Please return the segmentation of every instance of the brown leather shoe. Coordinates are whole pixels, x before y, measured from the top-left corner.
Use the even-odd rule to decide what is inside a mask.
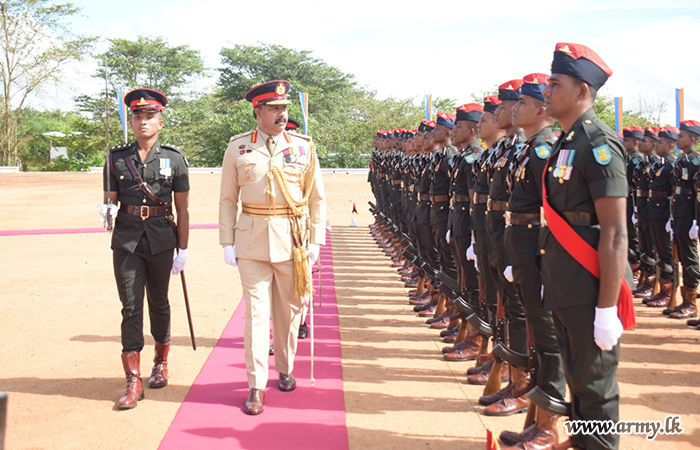
[[[155,351],[154,364],[149,381],[149,388],[161,388],[167,386],[168,382],[168,362],[167,360],[171,343],[163,343],[155,342]]]
[[[508,385],[500,390],[496,394],[490,395],[483,395],[478,399],[480,405],[487,406],[493,404],[509,396],[512,396],[513,385],[510,382]]]
[[[428,308],[419,312],[419,317],[423,317],[423,318],[427,317],[434,316],[435,312],[437,309],[437,304],[435,304]]]
[[[692,318],[697,317],[697,308],[695,304],[688,304],[686,303],[681,305],[678,311],[671,312],[669,316],[674,319],[688,319]]]
[[[453,352],[449,352],[444,354],[444,359],[447,361],[466,361],[475,360],[479,353],[481,342],[481,337],[479,336],[476,340],[472,341],[466,340],[467,345]]]
[[[492,366],[494,362],[494,359],[489,359],[489,360],[478,366],[471,367],[467,369],[467,375],[473,375],[479,373],[488,373],[491,369]]]
[[[696,319],[691,319],[687,321],[687,325],[692,327],[696,327],[700,325],[700,320]]]
[[[264,399],[265,395],[263,390],[259,389],[250,389],[248,398],[245,404],[244,413],[251,415],[257,415],[262,413],[264,408]]]
[[[516,398],[512,397],[512,389],[510,394],[498,401],[487,406],[484,410],[484,414],[488,416],[506,416],[518,413],[526,412],[529,406],[530,401],[528,396],[524,394]]]
[[[125,393],[118,401],[118,409],[122,410],[131,409],[137,406],[137,402],[145,397],[141,378],[140,377],[140,352],[124,352],[121,356],[123,366],[125,371],[127,383]]]
[[[295,378],[293,373],[288,374],[280,373],[279,376],[279,390],[286,392],[293,391],[296,387],[296,383]]]
[[[526,427],[523,431],[519,432],[508,431],[506,430],[502,431],[499,436],[500,440],[507,445],[514,446],[521,442],[531,440],[537,432],[536,427],[534,421],[530,426]]]
[[[520,442],[517,446],[512,448],[531,450],[561,450],[571,448],[566,442],[558,444],[558,433],[556,425],[559,417],[539,408],[536,414],[536,423],[535,421],[536,432],[528,440]],[[507,448],[502,449],[507,450]]]
[[[492,365],[487,372],[483,373],[479,373],[472,375],[468,375],[467,380],[468,384],[479,385],[486,385],[493,365]],[[501,382],[509,382],[509,375],[508,364],[504,362],[501,366]]]

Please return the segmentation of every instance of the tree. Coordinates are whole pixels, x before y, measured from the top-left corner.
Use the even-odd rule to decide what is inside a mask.
[[[58,81],[64,68],[70,63],[82,60],[89,50],[96,38],[92,37],[76,36],[68,31],[65,20],[80,11],[71,4],[51,5],[48,0],[0,0],[0,65],[3,90],[0,100],[2,104],[2,130],[0,134],[0,163],[8,165],[17,161],[18,141],[17,129],[19,118],[29,95],[39,91],[48,84]]]

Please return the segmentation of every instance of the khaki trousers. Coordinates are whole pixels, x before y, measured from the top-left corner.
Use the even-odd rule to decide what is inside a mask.
[[[294,299],[293,260],[277,263],[238,258],[238,266],[246,308],[246,319],[244,337],[245,360],[249,389],[265,389],[268,380],[269,364],[269,344],[270,320],[272,316],[273,328],[273,339],[275,350],[275,367],[278,372],[289,374],[294,370],[294,359],[297,349],[298,330],[300,325],[302,308],[301,302]]]

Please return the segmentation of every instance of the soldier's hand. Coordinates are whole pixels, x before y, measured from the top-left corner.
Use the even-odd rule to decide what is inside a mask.
[[[238,266],[235,250],[234,246],[230,245],[227,245],[223,247],[224,251],[224,259],[225,263],[234,267]]]
[[[594,331],[594,341],[599,348],[604,351],[610,351],[618,343],[623,331],[623,327],[617,313],[617,306],[605,308],[595,308]]]
[[[178,253],[173,261],[171,274],[175,275],[179,274],[184,268],[187,258],[187,249],[182,249],[178,248]]]
[[[635,225],[637,224],[638,220],[638,215],[637,208],[635,205],[631,219],[631,222]]]
[[[101,216],[100,222],[106,225],[109,220],[110,222],[117,217],[118,211],[117,205],[112,203],[108,204],[97,204],[97,208]]]
[[[476,259],[476,255],[473,246],[474,246],[473,242],[467,250],[466,253],[467,260],[471,260],[475,261]]]
[[[307,252],[307,256],[309,259],[309,263],[310,267],[313,267],[316,263],[319,257],[320,251],[320,245],[318,244],[310,243]]]
[[[510,282],[513,282],[513,276],[512,265],[511,267],[510,265],[506,267],[503,273],[505,278]]]
[[[672,231],[671,219],[669,219],[665,225],[665,229],[667,233],[671,233]]]
[[[697,221],[694,220],[691,227],[689,231],[689,235],[690,239],[697,239],[698,237],[698,228]]]
[[[446,237],[446,241],[449,245],[450,242],[451,232],[452,231],[448,229],[446,233],[445,239]]]

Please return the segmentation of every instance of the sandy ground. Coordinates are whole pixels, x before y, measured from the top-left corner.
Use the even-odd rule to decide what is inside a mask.
[[[0,237],[0,340],[0,390],[10,393],[5,449],[156,449],[184,397],[236,307],[241,295],[237,272],[223,263],[217,230],[192,230],[186,272],[198,347],[195,353],[190,345],[180,283],[175,277],[171,285],[173,347],[170,358],[170,385],[162,390],[146,390],[146,399],[133,411],[116,411],[115,400],[123,393],[124,381],[120,360],[119,303],[113,279],[108,233]],[[439,448],[484,449],[486,426],[496,431],[521,428],[524,414],[499,419],[482,416],[476,401],[482,389],[466,384],[464,373],[470,363],[448,363],[441,360],[438,333],[428,329],[407,304],[406,292],[388,261],[374,244],[366,226],[373,220],[365,207],[371,198],[365,175],[325,175],[340,319],[349,448],[414,449]],[[638,327],[623,336],[622,358],[618,372],[622,395],[621,420],[663,420],[668,415],[680,414],[684,433],[678,436],[660,436],[650,443],[642,436],[623,436],[620,449],[700,448],[700,395],[695,388],[700,382],[700,332],[661,316],[659,311],[637,306]],[[0,175],[0,230],[100,227],[95,205],[102,200],[99,174],[25,173]],[[197,174],[191,176],[191,224],[216,224],[219,175]],[[151,339],[142,357],[142,374],[150,370]],[[353,201],[358,206],[357,228],[349,228]]]

